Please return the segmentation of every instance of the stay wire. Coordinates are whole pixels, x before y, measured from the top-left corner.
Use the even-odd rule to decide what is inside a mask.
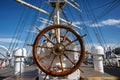
[[[62,12],[64,19],[65,17],[65,20],[69,21],[63,9],[61,7],[61,14]],[[67,25],[69,25],[68,23]]]
[[[15,46],[18,42],[17,41],[19,40],[17,40],[19,32],[21,28],[21,25],[20,27],[22,20],[23,22],[23,15],[24,15],[26,11],[24,7],[23,14],[22,12],[21,16],[19,20],[19,23],[17,25],[13,36],[12,39],[9,49],[10,49],[10,53],[12,51]]]
[[[86,34],[87,32],[87,38],[86,36],[88,47],[90,50],[90,46],[94,45],[91,37],[87,27],[85,24],[85,23],[81,15],[80,14],[80,18],[83,24],[83,25],[85,32]]]
[[[36,23],[37,25],[38,17],[39,17],[41,13],[37,12],[35,12],[35,16],[33,18],[31,25],[28,29],[28,32],[24,43],[23,47],[27,47],[26,48],[28,56],[30,56],[32,52],[31,50],[31,47],[27,46],[26,45],[26,43],[30,44],[29,43],[33,44],[34,39],[35,35],[30,32],[33,30],[34,30]],[[38,2],[39,7],[40,7],[44,4],[38,1],[37,4]],[[44,2],[43,0],[42,2]],[[30,50],[31,52],[29,52]]]
[[[89,37],[88,39],[85,39],[85,42],[88,43],[91,41],[92,42],[92,41],[91,39],[90,36],[86,28],[85,28],[86,26],[83,20],[82,20],[82,23],[84,23],[84,25],[83,26],[85,26],[85,27],[83,27],[81,26],[83,29],[85,28],[85,31],[87,32],[83,33],[83,34],[86,34],[87,33]],[[73,16],[73,14],[72,14],[73,12],[71,12],[71,10],[68,8],[70,14],[73,20],[73,21],[77,21],[75,19],[77,19],[77,18],[75,18],[75,16]],[[67,21],[68,19],[65,13],[64,10],[62,10],[63,15]],[[77,13],[75,13],[76,16],[79,16],[80,15],[80,18],[81,18],[81,16],[80,13],[77,14]],[[80,29],[79,32],[80,34],[82,34],[82,31]],[[89,48],[91,47],[88,44]],[[68,14],[69,15],[69,14]],[[79,14],[79,15],[78,14]],[[84,31],[84,30],[83,30]],[[90,38],[90,39],[89,39]]]
[[[52,18],[53,19],[51,16],[53,16],[54,10],[53,8],[51,12],[50,13],[50,17],[49,15],[48,20],[46,21],[44,25],[45,27],[48,26]],[[39,18],[41,15],[41,13],[39,13],[37,17]],[[36,24],[38,23],[36,19],[35,25]],[[41,6],[39,7],[42,7],[42,3]],[[31,40],[34,41],[34,40],[35,39]],[[47,6],[47,8],[48,8],[48,7]],[[49,6],[49,8],[50,8],[50,7]]]
[[[25,47],[25,43],[27,43],[27,41],[30,41],[29,37],[31,37],[30,34],[32,30],[33,29],[36,22],[37,22],[37,18],[39,15],[39,13],[37,12],[35,12],[35,16],[34,16],[30,27],[28,28],[28,32],[24,43],[23,47]],[[42,3],[38,5],[41,5],[39,7],[43,6],[42,5]],[[38,3],[40,3],[39,1]]]
[[[95,25],[96,27],[95,27],[97,31],[99,34],[98,35],[100,40],[101,38],[101,43],[104,44],[106,45],[104,46],[103,44],[103,47],[107,47],[107,45],[103,35],[101,30],[100,27],[97,27],[99,25]],[[98,22],[94,13],[92,9],[91,11],[91,6],[88,0],[88,6],[90,9],[92,16],[93,14],[94,24],[96,24],[94,23],[98,24]]]
[[[96,10],[104,8],[107,6],[108,6],[115,1],[111,1],[109,2],[108,2],[102,5],[92,8],[90,9],[92,10]],[[82,12],[87,12],[87,10],[82,10]]]
[[[75,15],[74,17],[72,13],[74,12],[70,10],[68,6],[68,8],[69,12],[71,16],[73,19],[73,21],[77,21],[76,20],[78,21],[79,20],[80,23],[81,21],[83,25],[83,27],[81,24],[80,28],[81,27],[84,29],[81,31],[80,29],[79,32],[82,36],[82,33],[83,31],[83,34],[86,34],[86,32],[88,36],[87,37],[86,39],[85,37],[85,42],[88,43],[90,42],[93,43],[88,31],[86,26],[82,18],[81,13],[77,12],[79,13],[74,13]],[[75,16],[80,16],[80,18],[76,18]],[[89,44],[88,47],[90,48]],[[64,12],[63,11],[63,13],[64,13]],[[80,21],[80,19],[81,19],[81,20]],[[79,23],[79,25],[80,25],[80,24]],[[78,20],[77,20],[77,19],[78,19]]]
[[[85,5],[86,5],[84,0],[82,2],[83,3],[83,7],[85,11],[87,10],[87,12],[85,12],[87,17],[90,24],[93,24],[91,23],[91,16],[89,16],[88,10]],[[94,29],[92,29],[95,32],[95,30]],[[98,39],[97,40],[98,40]],[[99,41],[98,41],[99,42]]]
[[[94,25],[96,27],[92,28],[95,34],[98,41],[100,45],[104,47],[103,44],[103,42],[100,35],[98,30],[97,27],[96,21],[95,21],[93,13],[89,11],[88,13],[91,19],[91,23],[90,21],[91,25]],[[87,8],[87,3],[86,5],[86,9],[89,10],[88,8],[89,6],[90,8],[89,4]]]
[[[52,16],[55,10],[53,8],[52,10],[49,17],[48,18],[47,23],[46,21],[45,26],[48,26],[50,22],[50,21],[54,21],[51,19],[54,19],[50,16]]]
[[[112,67],[113,67],[109,60],[110,59],[105,59],[108,60],[109,63],[111,67]],[[113,68],[109,68],[111,69]],[[90,7],[90,6],[89,5],[89,7]]]
[[[27,9],[24,15],[23,19],[21,23],[22,24],[18,26],[20,26],[19,32],[18,30],[18,34],[16,38],[17,40],[21,40],[22,35],[25,27],[25,25],[30,14],[30,10],[29,7],[27,12]],[[16,47],[20,44],[16,42],[17,44],[14,46]]]
[[[78,20],[83,24],[80,24],[84,27],[82,27],[85,35],[86,33],[87,35],[85,38],[87,44],[86,44],[88,47],[89,50],[91,46],[94,45],[90,34],[86,25],[82,16],[83,11],[82,9],[82,13],[79,14],[78,12],[79,16]],[[82,8],[82,3],[81,6]],[[84,6],[84,5],[83,4],[83,6]]]
[[[96,27],[99,33],[99,37],[100,36],[103,43],[104,43],[104,47],[108,48],[108,46],[105,40],[101,30],[100,27]],[[98,23],[97,19],[93,11],[94,10],[91,10],[91,7],[88,0],[88,4],[90,9],[93,15],[93,17],[95,21],[95,23],[99,24]],[[118,3],[119,5],[119,2],[117,2],[116,5],[116,7]],[[112,11],[111,9],[110,11]],[[97,26],[97,25],[96,24],[96,26]]]
[[[33,28],[36,21],[37,16],[38,18],[38,13],[35,13],[35,15],[31,24],[30,29],[29,27],[28,32],[25,40],[24,43],[23,47],[26,47],[26,43],[30,42],[31,40],[30,36],[31,38],[30,34]]]
[[[68,10],[70,15],[71,15],[73,21],[76,21],[76,19],[74,15],[73,14],[72,15],[73,11],[72,12],[69,6],[68,5],[67,10]],[[66,13],[64,12],[63,12],[64,14]],[[63,9],[63,11],[64,11],[64,10]],[[67,18],[67,20],[68,20],[68,19]]]
[[[111,2],[112,3],[108,5],[103,11],[104,12],[100,12],[102,13],[96,17],[100,19],[102,18],[112,11],[119,6],[120,1],[118,0],[114,0]]]
[[[25,16],[23,20],[22,28],[20,32],[21,33],[19,39],[22,37],[23,32],[26,25],[25,24],[27,23],[28,19],[29,18],[31,13],[32,13],[32,11],[29,7],[28,11],[29,10],[28,12],[27,10]],[[28,1],[32,4],[36,2],[34,1]],[[23,48],[24,46],[25,44],[23,44]],[[26,15],[27,13],[27,17]],[[23,42],[25,43],[25,41]],[[18,47],[18,44],[17,45]]]
[[[95,23],[93,17],[91,12],[90,14],[90,10],[88,13],[88,15],[89,15],[91,20],[91,24],[94,24],[95,28],[93,29],[95,34],[96,34],[96,36],[100,44],[102,45],[102,43],[100,39],[99,38],[98,32],[95,24],[93,23]],[[87,8],[87,2],[86,5],[86,9],[88,10],[90,9],[88,9],[89,5]]]
[[[75,13],[75,17],[76,16],[78,17],[76,19],[80,22],[79,26],[82,27],[82,28],[83,29],[78,31],[81,32],[82,35],[87,34],[87,35],[84,40],[85,40],[85,42],[88,50],[89,48],[90,50],[90,46],[93,45],[93,42],[91,37],[89,33],[86,25],[82,17],[82,12],[80,13]],[[81,9],[80,6],[79,8]],[[83,11],[83,10],[82,9],[82,11]],[[91,43],[91,44],[90,45],[90,43]]]

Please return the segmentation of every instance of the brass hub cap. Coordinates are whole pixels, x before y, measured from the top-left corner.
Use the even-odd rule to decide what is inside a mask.
[[[59,43],[55,44],[55,46],[53,48],[53,53],[55,53],[57,55],[62,55],[64,52],[65,48],[63,44]]]

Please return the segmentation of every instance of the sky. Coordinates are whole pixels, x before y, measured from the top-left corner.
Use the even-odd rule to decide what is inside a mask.
[[[68,5],[64,7],[66,9],[63,9],[67,15],[67,19],[74,23],[75,24],[82,27],[83,29],[83,33],[82,35],[86,33],[84,30],[83,23],[86,25],[88,31],[93,43],[89,42],[84,44],[87,45],[94,44],[98,45],[99,43],[96,38],[94,31],[95,27],[96,27],[101,30],[100,31],[102,34],[107,45],[113,47],[120,47],[120,1],[118,0],[75,0],[79,5],[80,9],[82,12],[78,14],[73,8]],[[44,28],[45,24],[44,25],[44,21],[38,21],[39,18],[43,18],[48,19],[49,17],[41,13],[39,15],[38,12],[23,5],[19,3],[14,0],[0,0],[0,39],[0,45],[2,45],[8,48],[10,47],[12,41],[16,41],[17,44],[18,42],[18,47],[24,47],[22,46],[25,42],[26,39],[29,43],[29,39],[33,39],[32,38],[31,36],[27,37],[28,34],[31,34],[33,37],[32,33],[37,31],[33,28],[33,26],[39,26],[40,28]],[[39,6],[49,12],[52,12],[52,8],[50,8],[49,9],[47,1],[48,0],[24,0],[31,3],[34,5]],[[83,6],[86,4],[92,7],[91,8]],[[14,37],[15,35],[20,36],[20,38],[16,38]],[[74,20],[73,21],[70,14],[72,13],[72,15],[74,18]],[[91,9],[91,12],[87,11],[87,8]],[[79,14],[81,14],[82,18],[78,17]],[[71,13],[69,13],[67,13],[67,9],[69,11],[71,11]],[[36,19],[36,15],[38,16],[37,19]],[[89,5],[88,3],[85,3],[89,1]],[[39,2],[39,4],[35,4],[38,2]],[[80,21],[82,19],[84,20],[82,21],[84,22]],[[32,25],[32,30],[31,31],[31,27]],[[43,4],[47,4],[47,5],[45,5]],[[16,32],[18,31],[19,33]],[[33,1],[33,3],[31,2]],[[87,14],[88,12],[88,16]],[[34,21],[36,20],[36,22]],[[95,21],[92,21],[93,20]]]

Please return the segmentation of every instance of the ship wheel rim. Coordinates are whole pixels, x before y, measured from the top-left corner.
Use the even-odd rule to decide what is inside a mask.
[[[81,37],[76,31],[71,28],[67,26],[63,25],[53,24],[55,25],[51,25],[45,28],[39,33],[34,42],[33,47],[33,56],[38,67],[44,72],[49,75],[56,76],[64,76],[68,75],[72,73],[78,69],[80,68],[80,66],[82,63],[84,59],[85,53],[85,49],[83,41]],[[72,32],[77,38],[80,44],[81,50],[79,59],[77,63],[75,64],[74,65],[72,68],[59,72],[57,71],[53,71],[49,69],[46,69],[40,61],[38,51],[37,53],[38,44],[40,39],[44,34],[46,32],[50,30],[55,29],[56,28],[60,28],[58,29],[62,28]],[[55,55],[53,52],[54,56],[53,58],[57,57],[55,56],[59,56],[60,55]],[[54,61],[52,58],[53,62],[54,62]],[[61,55],[63,55],[62,53]]]

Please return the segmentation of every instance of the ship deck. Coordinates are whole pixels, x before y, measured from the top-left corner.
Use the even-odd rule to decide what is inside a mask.
[[[84,70],[84,73],[81,73],[82,77],[81,80],[120,80],[120,68],[116,67],[106,67],[108,66],[104,67],[104,69],[105,73],[101,73],[94,70],[92,65],[82,65],[81,68],[83,72]],[[20,76],[14,76],[13,71],[13,69],[12,68],[4,69],[0,69],[0,80],[37,80],[38,74],[38,70],[35,66],[31,66],[27,68],[25,68],[25,72]]]
[[[38,71],[36,67],[37,66],[28,66],[30,67],[26,67],[24,71],[24,73],[23,73],[19,76],[14,76],[14,72],[13,68],[0,69],[0,80],[36,80],[38,76]]]
[[[84,79],[86,78],[88,80],[120,80],[120,68],[116,67],[111,67],[105,66],[104,69],[104,73],[102,73],[95,71],[92,65],[86,65],[88,66],[85,65],[81,66],[81,69],[85,72],[80,74],[82,75]]]

